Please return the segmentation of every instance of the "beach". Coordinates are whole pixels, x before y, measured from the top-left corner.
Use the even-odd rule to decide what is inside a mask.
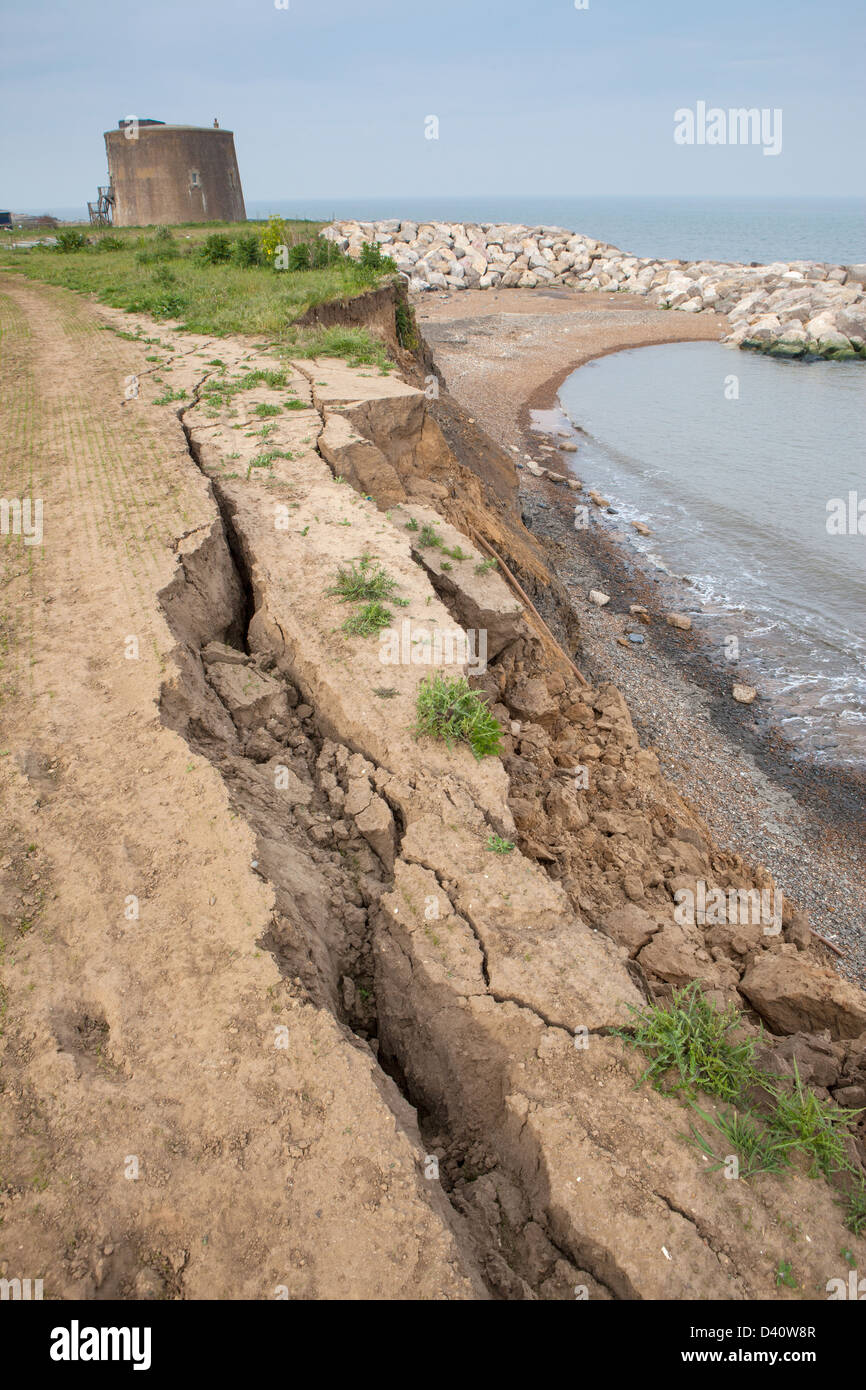
[[[719,843],[767,866],[785,894],[808,911],[813,928],[844,952],[832,960],[839,972],[862,984],[866,976],[866,950],[860,881],[864,850],[864,786],[857,773],[830,772],[795,754],[760,706],[742,706],[732,701],[730,675],[715,662],[698,634],[669,628],[664,620],[677,598],[661,577],[640,569],[616,535],[616,520],[591,507],[592,525],[579,533],[573,526],[575,494],[547,477],[534,477],[526,462],[565,474],[563,455],[544,450],[538,423],[557,424],[557,390],[572,371],[593,358],[629,348],[667,342],[720,339],[725,330],[724,316],[671,314],[628,296],[518,289],[418,297],[418,322],[453,395],[520,464],[520,503],[524,518],[572,597],[580,624],[580,647],[573,655],[590,681],[612,680],[624,694],[643,742],[657,751],[664,773],[706,821]],[[638,602],[649,610],[643,645],[636,651],[623,635],[635,626],[628,607]],[[593,588],[611,595],[611,603],[598,608],[586,599]],[[579,477],[580,452],[567,456]]]

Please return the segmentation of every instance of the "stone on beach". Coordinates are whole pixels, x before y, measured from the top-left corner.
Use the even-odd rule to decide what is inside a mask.
[[[667,615],[666,619],[667,625],[680,630],[687,631],[691,629],[692,625],[692,620],[686,615],[674,612]]]
[[[749,704],[753,703],[757,695],[757,691],[755,687],[740,683],[735,683],[732,689],[732,695],[734,700],[739,703],[745,704]]]

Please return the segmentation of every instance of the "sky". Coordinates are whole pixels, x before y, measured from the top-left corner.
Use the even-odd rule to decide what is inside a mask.
[[[129,114],[177,123],[232,128],[247,202],[266,199],[498,195],[850,195],[864,191],[866,8],[862,0],[740,0],[708,5],[705,0],[589,0],[585,10],[566,0],[287,0],[190,0],[150,0],[147,4],[97,0],[0,0],[0,63],[5,114],[0,131],[0,207],[22,212],[81,207],[107,179],[103,133]],[[782,149],[773,157],[754,145],[685,145],[674,142],[675,111],[707,107],[756,107],[782,111]],[[438,139],[425,138],[430,115],[438,119]]]

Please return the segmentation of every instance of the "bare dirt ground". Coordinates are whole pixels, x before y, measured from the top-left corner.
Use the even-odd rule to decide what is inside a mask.
[[[254,834],[231,811],[217,770],[161,724],[157,701],[175,646],[156,597],[177,571],[179,552],[220,533],[210,488],[190,460],[175,414],[123,401],[129,375],[151,371],[148,348],[103,330],[113,317],[71,294],[7,278],[2,283],[4,469],[0,495],[44,499],[44,543],[24,548],[20,536],[2,543],[2,847],[0,851],[3,1057],[0,1085],[0,1275],[44,1278],[45,1297],[318,1297],[477,1297],[443,1211],[448,1204],[422,1176],[412,1113],[364,1047],[281,973],[260,942],[271,924],[273,892],[255,872]],[[214,346],[188,337],[183,351],[214,356]]]
[[[593,680],[611,680],[623,691],[641,736],[658,753],[664,773],[707,821],[721,844],[767,865],[784,893],[809,910],[812,925],[844,950],[833,966],[858,984],[866,981],[866,929],[862,901],[862,867],[866,846],[862,789],[794,761],[765,723],[756,723],[755,711],[732,706],[729,687],[702,658],[697,634],[674,633],[664,626],[664,596],[636,568],[593,510],[592,530],[576,533],[573,526],[574,497],[563,488],[521,472],[520,501],[534,534],[549,543],[549,558],[574,599],[581,627],[578,661]],[[580,453],[568,455],[568,464],[538,451],[539,436],[531,431],[532,410],[551,411],[564,377],[591,358],[622,349],[664,342],[720,338],[725,320],[715,315],[689,315],[652,309],[630,296],[516,290],[421,296],[416,307],[419,322],[453,395],[518,460],[527,454],[554,471],[580,470]],[[627,610],[635,601],[650,607],[661,620],[642,630],[645,642],[638,652],[623,636],[635,625]],[[601,610],[586,600],[592,588],[613,594],[613,603]]]

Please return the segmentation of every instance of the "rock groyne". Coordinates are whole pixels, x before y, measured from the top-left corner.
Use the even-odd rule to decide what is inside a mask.
[[[332,223],[321,233],[352,257],[359,257],[364,243],[376,243],[391,257],[413,291],[564,286],[572,289],[641,295],[652,305],[688,313],[711,311],[728,317],[727,344],[786,358],[822,357],[837,360],[866,359],[866,266],[834,266],[808,260],[747,265],[729,262],[664,260],[632,256],[607,243],[558,227],[512,224],[420,222],[392,219],[373,222],[345,221]]]

